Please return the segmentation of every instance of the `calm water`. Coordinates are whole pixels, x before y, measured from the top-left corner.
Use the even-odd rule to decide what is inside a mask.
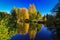
[[[36,34],[35,40],[52,40],[51,34],[52,34],[46,27],[45,28],[43,24],[40,32],[37,32],[37,36]],[[28,34],[24,35],[17,34],[15,35],[10,39],[13,40],[30,40]]]

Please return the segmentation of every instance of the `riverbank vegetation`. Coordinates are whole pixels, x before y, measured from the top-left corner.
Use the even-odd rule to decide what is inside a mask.
[[[44,16],[41,15],[40,11],[37,11],[34,5],[35,4],[31,4],[29,8],[30,9],[22,8],[18,8],[14,7],[11,11],[10,13],[4,12],[0,12],[0,40],[10,40],[10,38],[14,35],[18,33],[21,34],[26,35],[24,34],[28,33],[30,37],[30,39],[34,39],[36,35],[37,32],[40,32],[42,25],[43,24],[45,24],[45,27],[46,25],[48,29],[51,30],[52,30],[52,27],[55,27],[56,29],[57,35],[59,40],[60,38],[59,39],[60,35],[60,8],[58,8],[59,12],[58,10],[55,16],[48,14]]]
[[[40,31],[42,25],[39,26],[39,24],[37,24],[38,20],[40,20],[42,17],[41,13],[39,11],[37,12],[35,6],[33,4],[31,5],[30,6],[29,9],[26,9],[26,8],[17,8],[15,7],[13,8],[10,13],[7,13],[7,12],[0,12],[0,40],[10,40],[11,37],[14,35],[18,33],[20,34],[23,34],[23,35],[27,33],[29,33],[31,39],[33,38],[35,38],[35,36],[37,31]],[[31,24],[31,22],[34,24]],[[25,21],[27,21],[25,22]],[[31,37],[33,37],[31,38]],[[31,21],[32,20],[32,21]],[[27,22],[27,23],[26,23]],[[35,23],[35,24],[34,23]],[[30,24],[31,24],[31,25]],[[33,35],[33,36],[32,36]]]

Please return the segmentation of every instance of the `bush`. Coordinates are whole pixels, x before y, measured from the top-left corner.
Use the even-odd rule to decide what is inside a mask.
[[[12,24],[11,23],[10,24],[8,24],[9,23],[9,18],[6,17],[4,18],[0,21],[0,40],[10,40],[11,36],[15,35],[17,33],[17,30],[11,26]],[[11,24],[11,25],[10,24]]]

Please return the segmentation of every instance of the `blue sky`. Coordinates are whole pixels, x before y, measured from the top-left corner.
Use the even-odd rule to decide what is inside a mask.
[[[22,7],[26,8],[30,8],[29,7],[30,4],[34,4],[38,12],[39,10],[42,14],[43,15],[44,15],[48,13],[50,13],[51,9],[57,4],[58,0],[0,0],[0,11],[3,11],[10,12],[15,5],[17,8],[24,8]]]

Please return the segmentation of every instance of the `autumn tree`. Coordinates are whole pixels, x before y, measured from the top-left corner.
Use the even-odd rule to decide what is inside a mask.
[[[25,19],[29,19],[28,9],[24,8],[20,8],[18,9],[18,13],[17,17],[18,21],[24,21]]]
[[[20,9],[16,9],[18,10],[17,19],[17,23],[18,31],[20,34],[24,34],[28,33],[29,25],[29,24],[24,22],[26,21],[24,20],[29,19],[29,17],[28,10],[25,8],[18,8]]]
[[[31,20],[36,19],[36,15],[37,15],[36,9],[34,5],[35,4],[31,4],[29,8],[29,15]]]

